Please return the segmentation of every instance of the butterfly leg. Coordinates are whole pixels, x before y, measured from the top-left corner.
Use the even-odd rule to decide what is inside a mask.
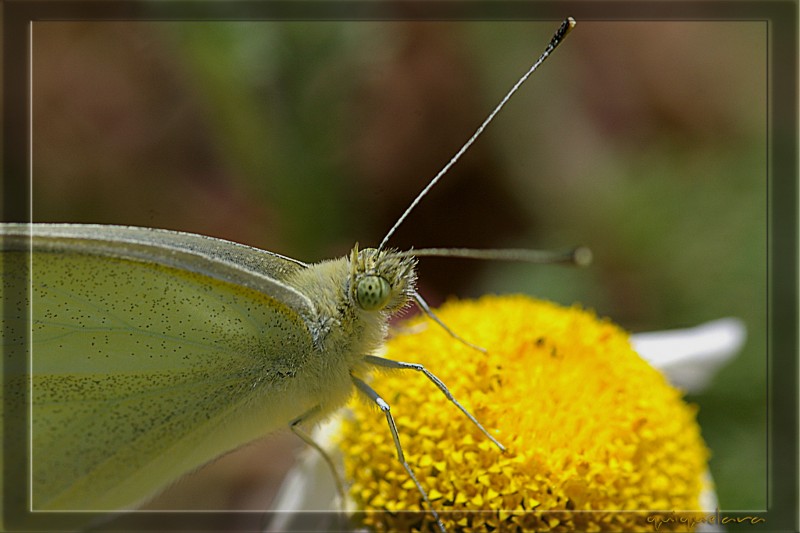
[[[423,373],[428,379],[434,383],[447,398],[452,403],[491,441],[503,452],[507,449],[484,428],[484,427],[452,394],[443,382],[421,364],[411,363],[396,361],[375,356],[367,355],[364,359],[367,363],[391,369],[399,369],[414,370]]]
[[[482,353],[487,353],[486,349],[469,342],[458,335],[454,332],[437,316],[433,312],[428,304],[417,291],[413,291],[413,297],[414,301],[420,310],[446,331],[449,335],[461,343]]]
[[[321,409],[320,406],[317,406],[291,421],[289,425],[292,432],[320,454],[328,466],[334,478],[342,509],[345,510],[345,491],[343,481],[333,461],[329,455],[322,447],[313,440],[309,434],[304,431],[300,425],[307,420],[312,419],[318,415]]]
[[[447,533],[437,511],[433,507],[428,497],[427,493],[419,482],[406,460],[400,443],[399,436],[395,422],[390,412],[390,405],[384,400],[370,387],[365,382],[354,376],[351,376],[353,381],[357,388],[379,407],[386,417],[394,442],[398,459],[407,473],[414,483],[422,496],[425,503],[430,510],[434,518],[441,533]]]

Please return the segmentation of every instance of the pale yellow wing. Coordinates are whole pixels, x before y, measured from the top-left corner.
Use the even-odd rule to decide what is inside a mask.
[[[142,228],[63,225],[2,225],[2,269],[5,331],[3,342],[5,352],[29,357],[32,376],[25,372],[27,365],[6,365],[18,372],[7,392],[24,414],[31,400],[32,509],[110,510],[132,506],[184,473],[225,452],[288,423],[312,406],[295,385],[303,380],[304,360],[312,354],[313,344],[308,325],[316,310],[304,295],[281,280],[305,265],[278,255],[207,237]]]

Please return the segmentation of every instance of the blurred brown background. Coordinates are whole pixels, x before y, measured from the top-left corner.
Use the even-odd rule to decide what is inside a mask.
[[[35,220],[141,225],[184,230],[233,240],[309,261],[345,254],[354,243],[375,246],[412,198],[447,161],[542,50],[558,24],[529,22],[36,22],[33,33],[33,211]],[[577,301],[636,332],[685,326],[732,315],[748,323],[747,350],[718,376],[710,390],[690,400],[700,404],[700,422],[713,455],[711,465],[722,509],[758,509],[766,506],[765,337],[766,303],[766,22],[581,22],[576,29],[497,118],[484,135],[398,231],[391,244],[399,248],[441,246],[560,248],[587,243],[596,256],[590,269],[425,259],[420,266],[422,292],[435,304],[450,296],[473,297],[490,292],[523,292],[569,304]],[[288,437],[273,437],[212,464],[211,473],[181,484],[192,493],[173,492],[155,506],[166,508],[266,508],[272,487],[265,477],[279,477],[298,445]]]

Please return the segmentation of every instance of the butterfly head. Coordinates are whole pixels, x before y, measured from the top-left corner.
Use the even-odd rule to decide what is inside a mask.
[[[360,308],[366,311],[379,311],[383,310],[393,313],[401,309],[409,300],[415,290],[416,278],[416,258],[411,255],[401,254],[394,250],[379,250],[371,248],[359,250],[357,244],[351,252],[350,263],[351,268],[350,279],[350,297]]]

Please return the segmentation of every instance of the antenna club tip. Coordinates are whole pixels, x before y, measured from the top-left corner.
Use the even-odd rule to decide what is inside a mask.
[[[580,246],[573,250],[572,257],[574,264],[578,266],[585,267],[591,264],[593,260],[593,255],[591,251],[588,247]]]
[[[576,20],[572,17],[567,17],[562,23],[559,33],[560,33],[560,39],[565,38],[572,30],[577,24]]]

